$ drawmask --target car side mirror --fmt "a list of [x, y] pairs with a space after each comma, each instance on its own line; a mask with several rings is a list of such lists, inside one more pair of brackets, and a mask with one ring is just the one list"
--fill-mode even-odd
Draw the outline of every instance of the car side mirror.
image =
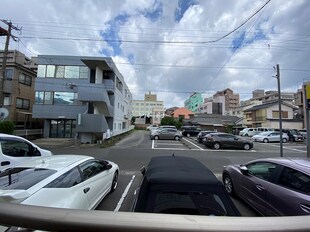
[[109, 170], [113, 167], [112, 166], [109, 162], [106, 166], [107, 170]]
[[247, 167], [243, 165], [241, 165], [240, 168], [241, 173], [244, 175], [248, 175], [249, 172], [248, 171]]
[[142, 166], [140, 170], [141, 174], [144, 175], [145, 175], [146, 170], [145, 166]]
[[33, 156], [41, 156], [41, 154], [39, 150], [38, 149], [34, 147], [33, 152]]

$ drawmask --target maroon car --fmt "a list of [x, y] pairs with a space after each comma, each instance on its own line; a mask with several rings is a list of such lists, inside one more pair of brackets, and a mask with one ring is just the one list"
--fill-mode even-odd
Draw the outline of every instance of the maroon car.
[[283, 216], [306, 215], [310, 215], [310, 159], [306, 158], [268, 158], [262, 159], [254, 160], [243, 165], [229, 165], [224, 167], [223, 172], [223, 183], [228, 193], [232, 195], [237, 195], [243, 199], [262, 215], [269, 216]]

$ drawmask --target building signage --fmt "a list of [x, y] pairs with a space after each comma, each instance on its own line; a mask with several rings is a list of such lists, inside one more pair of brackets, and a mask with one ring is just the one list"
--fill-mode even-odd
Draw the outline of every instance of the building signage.
[[306, 97], [306, 108], [309, 109], [310, 109], [310, 85], [306, 85], [305, 87]]

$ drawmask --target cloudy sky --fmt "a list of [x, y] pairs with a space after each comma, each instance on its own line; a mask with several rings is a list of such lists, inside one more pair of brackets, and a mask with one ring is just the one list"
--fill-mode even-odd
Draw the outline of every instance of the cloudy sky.
[[[310, 81], [310, 0], [240, 0], [236, 1], [218, 0], [134, 0], [109, 0], [0, 0], [0, 19], [11, 20], [13, 24], [22, 28], [21, 33], [13, 31], [14, 35], [20, 38], [19, 42], [10, 41], [10, 49], [17, 49], [30, 57], [40, 55], [73, 55], [111, 57], [127, 82], [135, 100], [142, 100], [146, 92], [151, 91], [157, 94], [158, 100], [164, 100], [165, 107], [182, 106], [192, 92], [200, 92], [206, 97], [226, 88], [231, 88], [235, 93], [239, 93], [242, 100], [250, 98], [254, 89], [277, 90], [274, 66], [280, 65], [281, 91], [296, 92], [305, 81]], [[4, 49], [5, 37], [0, 37], [0, 49]], [[6, 25], [0, 22], [0, 26], [6, 28]]]

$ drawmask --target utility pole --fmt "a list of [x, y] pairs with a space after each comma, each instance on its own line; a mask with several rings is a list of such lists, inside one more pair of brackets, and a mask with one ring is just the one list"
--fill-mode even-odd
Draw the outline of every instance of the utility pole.
[[8, 30], [6, 31], [2, 29], [2, 31], [6, 32], [6, 40], [5, 47], [3, 55], [1, 71], [0, 76], [0, 107], [2, 107], [4, 103], [4, 85], [5, 73], [7, 57], [8, 50], [9, 46], [9, 42], [11, 37], [16, 41], [16, 37], [11, 34], [12, 29], [19, 31], [22, 29], [13, 25], [12, 23], [5, 20], [0, 20], [1, 21], [7, 25], [8, 25]]
[[282, 126], [282, 117], [281, 100], [281, 96], [280, 79], [280, 71], [279, 64], [277, 64], [276, 67], [276, 74], [278, 90], [278, 96], [279, 112], [279, 124], [280, 140], [280, 157], [283, 157], [283, 143]]

